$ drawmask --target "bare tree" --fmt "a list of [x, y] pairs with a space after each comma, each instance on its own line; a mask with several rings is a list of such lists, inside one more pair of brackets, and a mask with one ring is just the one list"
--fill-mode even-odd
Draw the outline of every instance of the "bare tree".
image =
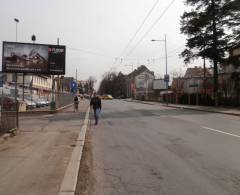
[[100, 84], [99, 91], [100, 94], [110, 94], [114, 96], [112, 97], [118, 97], [127, 95], [126, 94], [126, 78], [120, 71], [119, 73], [113, 72], [112, 73], [111, 71], [104, 74], [102, 80]]
[[179, 78], [183, 77], [184, 74], [182, 68], [178, 68], [180, 69], [175, 69], [170, 72], [171, 79], [172, 78]]
[[95, 77], [91, 76], [90, 76], [87, 81], [88, 87], [88, 93], [92, 93], [94, 90], [94, 85], [96, 82], [97, 81]]

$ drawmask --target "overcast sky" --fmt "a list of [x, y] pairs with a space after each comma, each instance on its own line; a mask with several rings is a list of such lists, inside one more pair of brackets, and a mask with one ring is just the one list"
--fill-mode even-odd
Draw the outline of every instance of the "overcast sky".
[[[78, 79], [86, 79], [90, 76], [95, 76], [99, 82], [103, 74], [110, 70], [122, 71], [124, 73], [128, 73], [132, 70], [130, 66], [124, 66], [133, 64], [135, 69], [140, 65], [145, 65], [157, 75], [163, 75], [165, 72], [164, 42], [151, 42], [151, 39], [164, 39], [165, 33], [167, 36], [168, 60], [169, 72], [183, 68], [183, 60], [178, 57], [179, 53], [183, 50], [185, 43], [185, 37], [180, 34], [180, 17], [186, 8], [184, 4], [183, 0], [175, 0], [163, 16], [163, 12], [169, 5], [171, 0], [75, 0], [1, 0], [0, 13], [0, 27], [1, 25], [0, 37], [1, 41], [15, 41], [15, 25], [14, 18], [18, 18], [20, 22], [18, 25], [18, 41], [23, 42], [31, 42], [31, 35], [35, 34], [37, 39], [36, 43], [56, 44], [58, 36], [60, 39], [60, 44], [66, 45], [67, 49], [66, 62], [66, 76], [75, 76], [76, 69], [78, 69]], [[125, 48], [153, 6], [157, 1], [158, 3], [152, 13], [128, 48]], [[202, 65], [200, 60], [194, 65]], [[151, 31], [148, 30], [153, 27]], [[156, 22], [159, 17], [160, 19]]]

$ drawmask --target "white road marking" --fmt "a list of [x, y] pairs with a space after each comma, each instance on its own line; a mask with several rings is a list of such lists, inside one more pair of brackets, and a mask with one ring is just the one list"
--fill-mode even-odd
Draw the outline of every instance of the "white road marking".
[[204, 129], [205, 129], [216, 132], [228, 135], [235, 137], [240, 138], [240, 135], [233, 134], [222, 131], [215, 129], [203, 126], [201, 127]]

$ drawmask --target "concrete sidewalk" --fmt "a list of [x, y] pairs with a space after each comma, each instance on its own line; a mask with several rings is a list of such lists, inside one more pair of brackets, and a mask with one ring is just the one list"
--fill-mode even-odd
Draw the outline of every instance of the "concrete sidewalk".
[[79, 112], [73, 112], [73, 107], [67, 108], [63, 113], [42, 115], [26, 116], [20, 118], [20, 133], [19, 135], [4, 142], [0, 146], [0, 194], [9, 195], [51, 195], [58, 194], [64, 175], [73, 151], [76, 146], [77, 139], [85, 118], [86, 112], [89, 105], [89, 101], [81, 101], [79, 107]]
[[[240, 116], [240, 108], [234, 108], [220, 107], [202, 106], [189, 105], [175, 104], [168, 104], [168, 107], [183, 109], [187, 109], [200, 111], [216, 113], [226, 114], [231, 115]], [[140, 103], [152, 105], [156, 105], [167, 106], [166, 103], [162, 103], [158, 102], [149, 101], [131, 100], [129, 99], [125, 101], [127, 101]]]

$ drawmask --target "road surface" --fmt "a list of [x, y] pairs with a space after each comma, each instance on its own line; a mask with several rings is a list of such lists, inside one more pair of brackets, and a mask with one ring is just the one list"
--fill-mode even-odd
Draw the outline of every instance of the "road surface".
[[98, 126], [92, 125], [89, 131], [91, 138], [91, 150], [93, 161], [88, 163], [91, 177], [90, 185], [85, 190], [88, 194], [105, 195], [137, 195], [229, 195], [240, 195], [240, 117], [196, 111], [170, 108], [158, 105], [150, 105], [137, 103], [133, 103], [120, 100], [107, 100], [102, 102], [103, 106], [102, 117]]

